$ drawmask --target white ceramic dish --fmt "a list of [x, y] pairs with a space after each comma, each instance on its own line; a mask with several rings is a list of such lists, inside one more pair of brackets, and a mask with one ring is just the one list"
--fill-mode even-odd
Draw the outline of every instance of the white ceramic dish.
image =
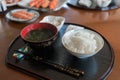
[[57, 16], [49, 15], [47, 16], [46, 16], [39, 22], [46, 22], [52, 24], [56, 26], [59, 31], [63, 25], [65, 21], [65, 18], [61, 16]]
[[23, 0], [18, 1], [20, 2], [15, 2], [10, 4], [6, 4], [7, 8], [8, 7], [14, 6], [23, 1]]
[[[85, 29], [80, 29], [76, 30], [71, 30], [65, 33], [62, 38], [62, 43], [63, 45], [69, 53], [79, 58], [86, 58], [92, 56], [96, 54], [102, 49], [104, 45], [104, 41], [102, 37], [97, 33], [91, 30]], [[73, 34], [77, 31], [82, 31], [83, 33], [87, 31], [88, 32], [91, 34], [94, 34], [95, 35], [94, 39], [96, 40], [96, 47], [95, 52], [89, 53], [79, 53], [78, 51], [74, 52], [76, 51], [70, 48], [70, 46], [71, 46], [68, 40], [71, 39], [68, 37], [73, 35], [71, 34]], [[78, 43], [75, 45], [79, 46]], [[81, 34], [81, 36], [82, 36], [82, 35]], [[87, 50], [87, 49], [86, 48], [86, 50]]]
[[[26, 0], [19, 2], [18, 5], [19, 6], [21, 7], [33, 9], [45, 12], [49, 11], [49, 9], [47, 8], [39, 8], [31, 7], [28, 5], [31, 0]], [[66, 0], [58, 0], [59, 2], [57, 6], [53, 11], [57, 11], [61, 9], [63, 5], [68, 1]]]
[[[10, 11], [6, 14], [6, 18], [13, 21], [22, 22], [31, 22], [37, 19], [40, 15], [37, 11], [33, 10], [23, 9], [15, 9]], [[19, 19], [12, 16], [11, 15], [12, 13], [17, 11], [21, 11], [22, 10], [29, 10], [27, 11], [34, 14], [34, 16], [31, 20]]]

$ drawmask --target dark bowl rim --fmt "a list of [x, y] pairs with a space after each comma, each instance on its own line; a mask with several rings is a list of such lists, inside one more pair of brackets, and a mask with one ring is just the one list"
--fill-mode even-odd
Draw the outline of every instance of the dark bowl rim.
[[[40, 23], [33, 23], [26, 26], [22, 29], [20, 33], [20, 37], [26, 42], [37, 44], [38, 43], [44, 43], [49, 41], [55, 38], [58, 34], [58, 30], [56, 26], [52, 24], [46, 22], [42, 22]], [[26, 39], [22, 37], [22, 31], [27, 27], [30, 25], [34, 25], [32, 24], [48, 24], [53, 26], [54, 28], [55, 26], [56, 32], [53, 36], [48, 39], [41, 41], [32, 41], [26, 40]]]

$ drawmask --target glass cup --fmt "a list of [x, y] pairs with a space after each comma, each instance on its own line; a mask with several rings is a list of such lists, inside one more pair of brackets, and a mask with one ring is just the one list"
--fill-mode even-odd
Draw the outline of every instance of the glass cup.
[[0, 12], [3, 12], [7, 10], [7, 8], [6, 1], [4, 0], [0, 0]]

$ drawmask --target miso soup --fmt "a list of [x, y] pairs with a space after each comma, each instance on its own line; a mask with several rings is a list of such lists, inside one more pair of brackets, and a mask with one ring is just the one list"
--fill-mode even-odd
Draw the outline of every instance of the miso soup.
[[39, 29], [35, 30], [32, 30], [26, 34], [26, 35], [25, 39], [29, 41], [36, 42], [38, 42], [46, 40], [50, 38], [54, 35], [54, 32], [52, 30], [48, 29]]

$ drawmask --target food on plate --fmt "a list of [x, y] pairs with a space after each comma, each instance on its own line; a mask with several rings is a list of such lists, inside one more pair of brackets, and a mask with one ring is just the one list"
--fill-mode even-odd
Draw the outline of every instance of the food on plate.
[[16, 11], [11, 13], [11, 16], [19, 19], [31, 20], [34, 16], [34, 14], [26, 11], [27, 10], [19, 10], [21, 11]]
[[6, 0], [6, 3], [9, 4], [15, 3], [21, 1], [19, 0]]
[[57, 27], [58, 30], [60, 30], [63, 25], [65, 21], [65, 18], [61, 16], [59, 16], [47, 15], [49, 16], [45, 16], [40, 22], [44, 22], [49, 23]]
[[113, 1], [111, 0], [95, 0], [93, 1], [97, 3], [96, 4], [100, 7], [106, 7]]
[[79, 0], [78, 3], [83, 6], [85, 6], [89, 8], [89, 7], [93, 8], [98, 7], [105, 7], [109, 6], [109, 4], [113, 1], [111, 0]]
[[58, 0], [32, 0], [29, 4], [30, 7], [42, 8], [46, 8], [55, 9], [56, 8], [58, 4]]
[[39, 8], [43, 2], [43, 0], [33, 0], [29, 3], [30, 7], [36, 6], [34, 7]]
[[43, 8], [47, 8], [49, 5], [50, 1], [49, 0], [45, 0], [43, 4], [41, 5]]
[[49, 5], [50, 9], [53, 9], [57, 6], [58, 0], [52, 0]]
[[92, 5], [92, 1], [90, 0], [79, 0], [79, 4], [84, 6], [89, 7]]
[[66, 35], [67, 36], [63, 38], [65, 42], [66, 47], [67, 47], [74, 52], [75, 52], [83, 54], [87, 54], [95, 52], [97, 48], [97, 44], [95, 39], [95, 35], [86, 31], [83, 30], [85, 29], [81, 30], [77, 30], [79, 31], [75, 30], [72, 30], [71, 33]]

